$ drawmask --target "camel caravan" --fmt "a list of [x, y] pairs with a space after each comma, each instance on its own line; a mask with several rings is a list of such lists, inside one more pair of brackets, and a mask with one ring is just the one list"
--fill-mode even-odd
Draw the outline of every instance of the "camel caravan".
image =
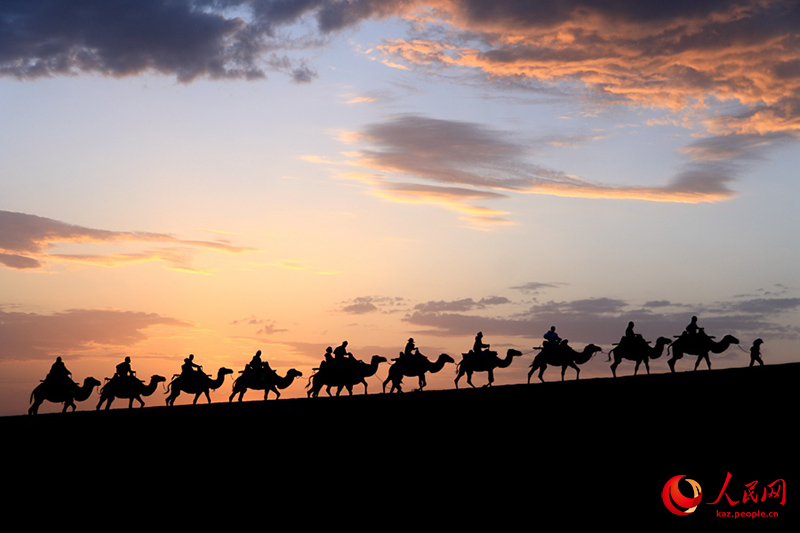
[[[494, 370], [507, 368], [524, 353], [512, 348], [502, 357], [483, 341], [483, 332], [478, 332], [471, 350], [461, 354], [462, 358], [458, 363], [444, 352], [433, 360], [419, 352], [413, 338], [409, 338], [404, 350], [390, 362], [386, 357], [374, 354], [368, 362], [357, 359], [348, 350], [347, 340], [336, 348], [328, 347], [319, 366], [314, 369], [306, 384], [308, 398], [317, 398], [324, 387], [327, 396], [339, 396], [344, 389], [351, 396], [356, 386], [363, 386], [363, 394], [368, 394], [367, 379], [376, 375], [383, 362], [389, 364], [387, 377], [382, 382], [382, 393], [401, 393], [404, 378], [417, 378], [417, 391], [423, 391], [427, 384], [426, 375], [440, 373], [448, 364], [455, 364], [454, 386], [458, 389], [461, 378], [465, 376], [467, 384], [474, 388], [472, 377], [475, 372], [487, 373], [486, 388], [494, 383]], [[29, 414], [36, 414], [43, 401], [63, 404], [62, 412], [76, 411], [76, 402], [86, 401], [97, 387], [100, 397], [95, 409], [109, 409], [116, 399], [128, 400], [128, 407], [132, 408], [135, 402], [144, 407], [144, 397], [152, 396], [162, 383], [166, 396], [166, 405], [171, 407], [182, 392], [192, 396], [195, 405], [202, 395], [211, 404], [210, 392], [222, 387], [226, 377], [235, 371], [221, 366], [215, 376], [206, 374], [191, 354], [184, 360], [179, 374], [175, 374], [167, 384], [164, 376], [154, 375], [146, 382], [135, 376], [129, 357], [116, 366], [114, 375], [103, 383], [89, 376], [80, 385], [73, 380], [61, 357], [57, 358], [46, 377], [32, 392]], [[650, 362], [672, 352], [667, 362], [671, 373], [675, 372], [676, 363], [686, 355], [696, 355], [695, 371], [703, 360], [711, 369], [710, 354], [719, 354], [740, 342], [733, 335], [726, 335], [718, 342], [697, 325], [697, 316], [693, 318], [682, 333], [673, 338], [659, 337], [653, 343], [634, 331], [634, 323], [630, 321], [623, 337], [608, 352], [612, 376], [616, 379], [618, 366], [625, 360], [635, 362], [634, 375], [638, 373], [641, 363], [650, 374]], [[567, 369], [574, 369], [579, 380], [580, 368], [603, 349], [595, 344], [588, 344], [579, 350], [574, 349], [567, 339], [561, 339], [553, 326], [544, 334], [541, 346], [533, 347], [531, 353], [536, 352], [527, 375], [528, 385], [534, 373], [542, 383], [547, 366], [561, 367], [561, 381], [566, 379]], [[303, 373], [292, 368], [282, 376], [263, 360], [260, 349], [234, 380], [228, 402], [241, 401], [248, 390], [263, 391], [263, 400], [267, 400], [271, 391], [277, 398]], [[750, 349], [751, 367], [756, 363], [763, 365], [760, 354], [761, 339], [756, 339]]]

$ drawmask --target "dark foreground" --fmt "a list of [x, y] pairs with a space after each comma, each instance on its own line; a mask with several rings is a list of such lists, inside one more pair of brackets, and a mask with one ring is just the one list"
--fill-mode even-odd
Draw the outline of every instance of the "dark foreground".
[[[223, 519], [242, 526], [238, 518], [246, 514], [265, 528], [275, 525], [272, 516], [289, 516], [292, 527], [311, 528], [312, 524], [404, 528], [532, 528], [549, 521], [603, 524], [633, 521], [646, 525], [719, 524], [718, 512], [754, 511], [779, 512], [779, 517], [757, 519], [760, 527], [785, 526], [799, 515], [792, 489], [784, 506], [777, 497], [762, 498], [767, 486], [780, 478], [797, 487], [797, 424], [799, 363], [763, 367], [646, 375], [416, 393], [222, 403], [0, 418], [6, 460], [12, 467], [5, 479], [29, 502], [70, 502], [77, 518], [96, 512], [119, 513], [142, 520], [158, 509], [159, 520], [187, 525]], [[678, 474], [697, 481], [703, 490], [702, 502], [691, 516], [676, 516], [667, 511], [660, 494], [667, 481]], [[746, 490], [758, 495], [759, 502], [742, 501]], [[714, 505], [730, 472], [726, 496]], [[681, 485], [688, 497], [692, 487]]]

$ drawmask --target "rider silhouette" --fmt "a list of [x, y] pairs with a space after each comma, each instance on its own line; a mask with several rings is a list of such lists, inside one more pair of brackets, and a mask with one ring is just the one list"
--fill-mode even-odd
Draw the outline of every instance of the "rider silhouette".
[[413, 338], [409, 338], [404, 350], [403, 355], [407, 356], [412, 354], [416, 347], [415, 346], [414, 340]]
[[685, 327], [685, 333], [691, 336], [695, 335], [702, 329], [698, 327], [697, 322], [698, 319], [697, 316], [692, 316], [690, 324]]
[[123, 362], [119, 363], [115, 368], [116, 372], [112, 379], [116, 378], [120, 380], [132, 379], [135, 377], [135, 373], [131, 367], [131, 358], [128, 356], [126, 356]]
[[334, 360], [341, 361], [347, 358], [352, 359], [353, 355], [349, 352], [347, 350], [348, 341], [342, 341], [344, 342], [333, 351], [334, 356]]
[[51, 368], [44, 381], [51, 384], [64, 385], [72, 386], [76, 384], [74, 382], [71, 378], [71, 372], [66, 367], [60, 355], [56, 360], [51, 367]]
[[473, 346], [473, 350], [474, 354], [478, 355], [482, 353], [484, 348], [488, 348], [491, 346], [488, 344], [484, 344], [482, 341], [483, 336], [482, 332], [478, 332], [475, 338], [475, 341]]
[[543, 338], [553, 346], [557, 345], [561, 342], [561, 338], [559, 336], [556, 332], [556, 327], [552, 325], [550, 329], [544, 334]]
[[181, 367], [182, 374], [188, 376], [193, 376], [196, 368], [198, 371], [202, 369], [202, 366], [198, 365], [193, 362], [194, 356], [192, 353], [184, 361], [183, 365]]

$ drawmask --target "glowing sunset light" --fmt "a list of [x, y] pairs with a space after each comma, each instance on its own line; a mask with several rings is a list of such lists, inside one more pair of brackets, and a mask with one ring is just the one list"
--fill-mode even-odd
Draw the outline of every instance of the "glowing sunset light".
[[[257, 351], [282, 376], [292, 368], [304, 374], [280, 398], [306, 397], [306, 382], [326, 353], [346, 340], [355, 358], [396, 357], [410, 337], [429, 359], [445, 353], [457, 360], [472, 347], [478, 330], [497, 352], [520, 351], [495, 377], [495, 385], [523, 383], [545, 332], [553, 325], [578, 351], [592, 343], [604, 351], [583, 364], [581, 378], [612, 377], [606, 357], [631, 321], [650, 344], [681, 334], [693, 314], [711, 336], [734, 335], [741, 343], [711, 357], [713, 369], [748, 366], [750, 345], [760, 337], [765, 364], [796, 361], [800, 322], [798, 141], [800, 137], [800, 6], [790, 1], [662, 2], [391, 0], [382, 2], [296, 1], [88, 3], [75, 10], [53, 0], [30, 0], [0, 6], [0, 34], [7, 36], [0, 59], [0, 285], [4, 289], [0, 309], [0, 415], [26, 414], [31, 392], [60, 355], [76, 382], [90, 376], [103, 382], [126, 355], [141, 380], [156, 374], [172, 379], [190, 353], [208, 375], [229, 368], [212, 401], [228, 401], [232, 382]], [[455, 366], [429, 377], [428, 389], [454, 388]], [[368, 384], [377, 392], [389, 366], [383, 363]], [[664, 358], [651, 362], [652, 372], [670, 372]], [[161, 388], [146, 403], [165, 405]], [[44, 404], [39, 412], [58, 412], [62, 406]], [[95, 409], [94, 395], [77, 408]]]

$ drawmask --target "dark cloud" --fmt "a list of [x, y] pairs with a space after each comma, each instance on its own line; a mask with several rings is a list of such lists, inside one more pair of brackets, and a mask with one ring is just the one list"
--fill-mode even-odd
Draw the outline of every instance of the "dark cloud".
[[[535, 164], [534, 156], [540, 147], [551, 142], [550, 138], [541, 138], [539, 146], [510, 132], [494, 130], [478, 123], [440, 119], [417, 115], [399, 115], [383, 122], [370, 124], [356, 137], [365, 147], [358, 152], [356, 163], [375, 172], [380, 172], [385, 179], [374, 182], [381, 190], [380, 195], [406, 202], [411, 196], [448, 206], [461, 206], [463, 212], [468, 213], [473, 200], [498, 198], [497, 194], [530, 193], [583, 197], [643, 199], [647, 200], [683, 202], [714, 201], [729, 198], [735, 194], [728, 186], [740, 169], [733, 162], [712, 160], [711, 153], [719, 153], [724, 143], [711, 141], [699, 142], [685, 152], [694, 158], [668, 183], [660, 187], [636, 187], [601, 184], [581, 179], [564, 171], [551, 169]], [[727, 143], [728, 152], [742, 158], [753, 157], [758, 147], [762, 147], [767, 141], [747, 143], [740, 139]], [[395, 181], [398, 175], [430, 181], [440, 185], [435, 198], [432, 190]], [[503, 212], [481, 213], [476, 209], [474, 218], [495, 217]], [[450, 194], [443, 186], [453, 188]]]
[[349, 314], [367, 314], [376, 312], [387, 313], [394, 313], [405, 309], [406, 300], [401, 297], [365, 296], [363, 297], [357, 297], [352, 300], [348, 301], [342, 303], [339, 311]]
[[504, 297], [495, 297], [483, 298], [477, 301], [470, 298], [452, 301], [431, 301], [414, 306], [414, 310], [418, 312], [425, 313], [460, 312], [483, 309], [491, 306], [495, 306], [510, 303], [510, 300]]
[[693, 315], [700, 316], [700, 324], [710, 335], [719, 336], [726, 334], [741, 335], [743, 340], [749, 337], [800, 338], [800, 330], [784, 324], [785, 313], [795, 312], [800, 306], [800, 298], [760, 298], [722, 302], [705, 305], [690, 305], [663, 300], [651, 301], [640, 306], [622, 300], [609, 298], [592, 298], [569, 301], [552, 301], [534, 305], [520, 312], [500, 316], [465, 312], [474, 309], [468, 306], [417, 306], [404, 320], [427, 331], [446, 336], [470, 336], [481, 330], [486, 336], [502, 337], [506, 336], [523, 338], [538, 342], [551, 326], [555, 326], [561, 337], [580, 343], [613, 344], [622, 336], [629, 321], [634, 321], [637, 331], [649, 339], [665, 336], [670, 337], [680, 334]]
[[[203, 241], [182, 239], [166, 234], [147, 232], [131, 232], [113, 231], [84, 227], [30, 214], [5, 211], [0, 211], [0, 264], [12, 269], [33, 269], [43, 267], [48, 260], [60, 260], [110, 266], [150, 260], [166, 261], [178, 267], [191, 270], [190, 261], [192, 249], [208, 249], [222, 252], [237, 253], [249, 251], [254, 249], [236, 246], [224, 241]], [[93, 244], [104, 243], [153, 243], [164, 245], [147, 251], [108, 255], [93, 254], [58, 254], [49, 250], [53, 245], [65, 242]]]
[[88, 309], [77, 309], [48, 315], [44, 314], [0, 311], [0, 361], [46, 359], [67, 354], [77, 357], [95, 352], [99, 347], [118, 348], [133, 346], [147, 338], [144, 331], [149, 327], [158, 325], [180, 327], [190, 327], [191, 325], [183, 321], [151, 313]]
[[[321, 2], [287, 2], [136, 0], [75, 0], [67, 3], [56, 0], [33, 0], [24, 2], [3, 2], [0, 6], [0, 74], [24, 78], [91, 73], [113, 76], [128, 76], [150, 71], [172, 75], [184, 83], [200, 77], [257, 79], [265, 77], [265, 70], [271, 69], [268, 52], [295, 47], [299, 44], [275, 32], [278, 27], [295, 21]], [[289, 69], [296, 80], [306, 81], [314, 77], [312, 70], [301, 64]]]

